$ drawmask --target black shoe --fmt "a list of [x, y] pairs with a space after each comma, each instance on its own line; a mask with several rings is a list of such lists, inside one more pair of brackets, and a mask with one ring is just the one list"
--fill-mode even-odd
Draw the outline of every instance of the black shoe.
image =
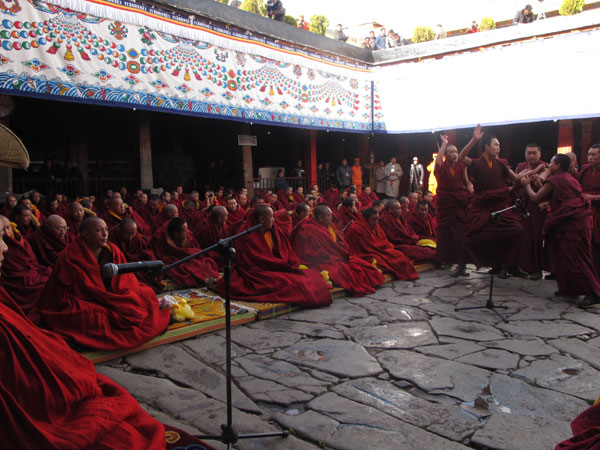
[[450, 272], [450, 275], [455, 278], [459, 277], [457, 276], [462, 276], [466, 277], [470, 276], [469, 272], [467, 271], [465, 266], [459, 264], [454, 270]]
[[503, 279], [507, 279], [508, 277], [508, 273], [506, 268], [502, 268], [504, 269], [500, 269], [495, 272], [499, 278]]
[[541, 272], [535, 272], [530, 275], [530, 279], [536, 281], [541, 279], [542, 277], [542, 276]]
[[550, 273], [544, 276], [545, 281], [546, 280], [554, 280], [556, 279], [556, 275], [554, 273]]
[[508, 269], [508, 274], [515, 277], [522, 278], [529, 278], [529, 274], [526, 272], [522, 270], [517, 266]]
[[577, 306], [581, 308], [586, 308], [598, 305], [600, 305], [600, 297], [594, 294], [588, 294], [581, 300], [576, 303]]

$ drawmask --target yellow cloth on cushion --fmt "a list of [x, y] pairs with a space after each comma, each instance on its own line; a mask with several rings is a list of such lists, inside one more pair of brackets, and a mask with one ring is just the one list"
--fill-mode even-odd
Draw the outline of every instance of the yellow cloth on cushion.
[[430, 239], [420, 239], [417, 243], [418, 246], [429, 247], [435, 249], [437, 248], [437, 246], [436, 242]]

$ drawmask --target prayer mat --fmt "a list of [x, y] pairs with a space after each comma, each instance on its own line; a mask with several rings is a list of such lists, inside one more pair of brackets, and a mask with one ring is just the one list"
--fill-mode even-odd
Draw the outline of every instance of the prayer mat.
[[166, 450], [215, 450], [215, 448], [205, 443], [199, 439], [189, 434], [184, 431], [169, 425], [165, 425], [166, 439]]

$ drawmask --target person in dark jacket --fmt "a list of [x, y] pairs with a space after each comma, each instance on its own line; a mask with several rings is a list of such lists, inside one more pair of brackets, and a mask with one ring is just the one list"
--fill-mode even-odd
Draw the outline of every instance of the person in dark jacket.
[[336, 178], [341, 190], [343, 190], [349, 187], [351, 183], [351, 168], [347, 164], [347, 160], [343, 159], [341, 164], [336, 170]]
[[533, 22], [534, 18], [534, 16], [532, 10], [532, 6], [528, 4], [529, 5], [526, 5], [524, 9], [518, 11], [515, 16], [512, 22], [514, 24], [512, 25], [524, 24]]
[[279, 0], [267, 0], [267, 16], [272, 19], [279, 21], [283, 21], [285, 16], [286, 11], [281, 1]]

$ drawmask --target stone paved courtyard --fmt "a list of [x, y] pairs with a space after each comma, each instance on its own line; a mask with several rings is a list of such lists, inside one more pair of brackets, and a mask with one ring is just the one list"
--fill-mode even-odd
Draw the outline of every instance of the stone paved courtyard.
[[[367, 297], [338, 299], [328, 308], [301, 311], [233, 328], [234, 424], [238, 432], [267, 432], [289, 427], [291, 437], [238, 441], [236, 449], [445, 449], [475, 448], [547, 450], [571, 435], [569, 422], [600, 395], [600, 308], [581, 310], [568, 299], [552, 296], [557, 287], [554, 281], [495, 280], [494, 301], [507, 307], [508, 324], [487, 309], [455, 312], [454, 307], [484, 305], [488, 296], [489, 275], [472, 271], [469, 278], [452, 279], [444, 270], [425, 272], [417, 282], [394, 281]], [[224, 331], [149, 350], [97, 366], [98, 370], [122, 385], [155, 417], [196, 434], [220, 434], [220, 424], [225, 423]], [[217, 448], [227, 448], [215, 441], [209, 442]]]

